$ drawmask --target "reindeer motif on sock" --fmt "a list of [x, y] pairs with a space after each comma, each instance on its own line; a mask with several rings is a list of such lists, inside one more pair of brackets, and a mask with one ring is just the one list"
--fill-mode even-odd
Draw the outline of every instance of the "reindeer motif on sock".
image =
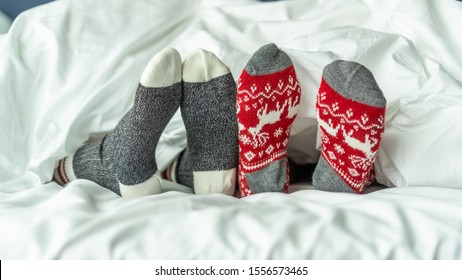
[[270, 44], [263, 47], [255, 53], [242, 73], [238, 82], [237, 110], [239, 131], [239, 151], [240, 155], [239, 164], [239, 180], [241, 196], [246, 196], [254, 192], [273, 191], [287, 191], [288, 184], [286, 151], [291, 125], [297, 114], [301, 90], [291, 61], [286, 54], [278, 49], [276, 45]]
[[[384, 131], [384, 118], [386, 101], [371, 74], [364, 66], [353, 62], [337, 61], [325, 67], [316, 103], [322, 144], [321, 151], [322, 156], [313, 176], [313, 184], [317, 189], [337, 191], [353, 191], [359, 193], [369, 184], [373, 175], [371, 175], [373, 165]], [[369, 83], [357, 89], [355, 83], [349, 84], [356, 75], [363, 75], [358, 81]], [[364, 88], [370, 90], [362, 92]]]
[[253, 144], [254, 148], [259, 146], [263, 146], [269, 138], [269, 133], [265, 131], [261, 132], [264, 126], [269, 124], [273, 124], [279, 121], [284, 110], [287, 104], [287, 100], [280, 108], [279, 101], [276, 105], [276, 110], [272, 110], [268, 111], [268, 104], [265, 104], [265, 108], [260, 108], [257, 112], [258, 122], [256, 126], [248, 128], [248, 132], [253, 136]]

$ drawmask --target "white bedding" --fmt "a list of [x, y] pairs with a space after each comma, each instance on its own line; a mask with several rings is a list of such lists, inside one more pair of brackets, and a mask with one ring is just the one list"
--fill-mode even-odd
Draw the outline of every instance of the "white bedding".
[[[427, 259], [462, 259], [462, 146], [460, 142], [462, 138], [462, 37], [458, 36], [462, 18], [462, 3], [450, 0], [362, 1], [285, 1], [269, 3], [242, 1], [61, 0], [29, 11], [18, 17], [7, 35], [0, 38], [0, 258], [146, 259], [249, 258], [378, 259], [396, 258]], [[50, 181], [57, 160], [74, 151], [90, 137], [97, 137], [113, 128], [130, 106], [139, 77], [145, 65], [156, 52], [168, 45], [177, 48], [183, 57], [198, 46], [212, 51], [230, 67], [236, 80], [252, 53], [267, 42], [275, 42], [288, 53], [294, 63], [302, 89], [302, 98], [298, 116], [292, 131], [289, 154], [300, 163], [315, 162], [320, 153], [316, 150], [317, 132], [314, 103], [323, 67], [334, 59], [354, 60], [366, 65], [374, 74], [388, 101], [385, 133], [375, 166], [379, 182], [391, 187], [364, 195], [339, 194], [311, 190], [308, 184], [295, 186], [291, 194], [266, 193], [240, 199], [219, 195], [195, 196], [180, 186], [165, 183], [169, 193], [137, 199], [121, 198], [89, 181], [78, 180], [63, 188]], [[157, 151], [157, 160], [162, 169], [186, 144], [181, 116], [177, 114], [164, 133]]]

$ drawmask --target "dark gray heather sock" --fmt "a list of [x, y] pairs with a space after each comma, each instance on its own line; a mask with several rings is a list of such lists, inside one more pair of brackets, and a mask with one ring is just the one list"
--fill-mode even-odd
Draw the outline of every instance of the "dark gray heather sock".
[[237, 125], [235, 107], [235, 83], [230, 72], [229, 74], [219, 77], [205, 83], [184, 83], [184, 95], [181, 106], [182, 115], [187, 131], [187, 138], [189, 154], [193, 160], [191, 161], [193, 171], [225, 170], [235, 168], [237, 164]]
[[176, 170], [172, 171], [176, 173], [176, 181], [181, 184], [192, 188], [194, 187], [193, 175], [193, 171], [192, 171], [189, 153], [189, 149], [185, 149], [179, 156], [177, 160]]
[[178, 108], [181, 96], [181, 82], [165, 88], [146, 88], [140, 84], [135, 97], [135, 103], [118, 124], [115, 129], [97, 143], [85, 145], [76, 152], [73, 159], [73, 169], [76, 177], [93, 181], [119, 194], [119, 182], [125, 185], [134, 185], [145, 182], [152, 177], [157, 170], [157, 165], [155, 159], [155, 149], [160, 136], [170, 119]]
[[236, 170], [238, 158], [238, 145], [237, 140], [238, 130], [236, 114], [236, 84], [228, 68], [212, 53], [199, 49], [190, 55], [183, 64], [183, 98], [181, 104], [181, 111], [187, 132], [188, 154], [194, 174], [194, 189], [196, 194], [219, 193], [233, 194], [236, 182]]
[[160, 186], [153, 187], [153, 184], [160, 184], [158, 178], [153, 177], [158, 168], [155, 159], [155, 150], [161, 134], [169, 121], [179, 107], [182, 95], [181, 72], [181, 59], [175, 49], [168, 48], [162, 51], [151, 60], [144, 72], [137, 90], [133, 106], [124, 116], [113, 130], [97, 143], [87, 144], [78, 149], [72, 160], [72, 169], [75, 177], [93, 181], [123, 196], [136, 196], [157, 193]]
[[[376, 82], [371, 72], [361, 64], [354, 62], [338, 60], [326, 66], [323, 71], [323, 79], [330, 87], [334, 91], [347, 99], [383, 110], [383, 114], [374, 116], [372, 112], [367, 112], [369, 115], [369, 119], [375, 119], [382, 118], [383, 123], [384, 109], [386, 105], [386, 100], [382, 92]], [[361, 192], [363, 188], [367, 187], [369, 176], [363, 181], [364, 185], [355, 190], [351, 188], [339, 174], [330, 165], [322, 155], [313, 173], [313, 185], [315, 189], [327, 191], [340, 192]], [[347, 145], [343, 138], [345, 127], [348, 123], [344, 123], [338, 126], [338, 136], [334, 137], [334, 141], [338, 141], [337, 148], [341, 145]], [[337, 113], [341, 112], [345, 106], [341, 101], [338, 101], [339, 108]], [[376, 134], [369, 137], [374, 137], [379, 139], [379, 144], [381, 137], [378, 129]], [[326, 116], [332, 120], [336, 121], [335, 116]], [[347, 166], [352, 162], [349, 159]], [[336, 127], [337, 123], [331, 126]], [[353, 113], [351, 120], [354, 119]], [[363, 133], [367, 133], [366, 129]], [[356, 116], [359, 113], [355, 112]]]

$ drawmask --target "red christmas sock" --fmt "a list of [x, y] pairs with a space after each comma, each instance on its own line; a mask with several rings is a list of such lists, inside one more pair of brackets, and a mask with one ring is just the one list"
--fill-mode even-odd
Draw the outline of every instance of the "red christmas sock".
[[287, 192], [289, 181], [289, 172], [286, 151], [292, 123], [296, 116], [301, 93], [293, 65], [289, 57], [274, 44], [268, 44], [259, 49], [251, 58], [242, 73], [238, 81], [238, 92], [237, 101], [239, 128], [239, 185], [241, 197], [256, 193], [267, 192]]
[[326, 66], [323, 72], [323, 77], [317, 98], [316, 106], [318, 114], [318, 120], [322, 134], [321, 139], [322, 144], [321, 157], [313, 175], [313, 184], [315, 188], [320, 190], [361, 193], [371, 182], [374, 178], [373, 164], [384, 132], [384, 122], [386, 101], [371, 72], [358, 63], [345, 61], [336, 61]]

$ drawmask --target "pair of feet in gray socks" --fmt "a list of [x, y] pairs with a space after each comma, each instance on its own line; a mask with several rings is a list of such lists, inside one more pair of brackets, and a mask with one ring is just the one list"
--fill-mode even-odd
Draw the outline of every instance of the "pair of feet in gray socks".
[[178, 52], [172, 48], [166, 48], [158, 53], [147, 65], [141, 77], [132, 108], [124, 116], [114, 129], [98, 142], [83, 145], [73, 154], [59, 161], [54, 173], [54, 179], [62, 185], [77, 178], [91, 180], [125, 197], [133, 197], [157, 194], [163, 191], [162, 183], [157, 171], [155, 152], [161, 134], [176, 111], [180, 108], [187, 132], [188, 154], [195, 192], [199, 194], [218, 193], [233, 194], [235, 189], [238, 155], [237, 133], [238, 129], [235, 110], [236, 98], [236, 86], [230, 70], [212, 53], [199, 49], [188, 56], [183, 63]]
[[[296, 116], [301, 96], [301, 91], [291, 59], [274, 44], [268, 44], [259, 49], [251, 58], [237, 81], [237, 88], [229, 69], [212, 53], [202, 50], [195, 51], [182, 63], [179, 54], [172, 48], [164, 49], [151, 60], [142, 75], [133, 106], [117, 125], [115, 129], [98, 142], [84, 145], [73, 154], [61, 160], [54, 172], [54, 179], [62, 185], [77, 178], [91, 180], [123, 196], [141, 196], [160, 193], [162, 188], [155, 159], [155, 151], [159, 137], [176, 110], [180, 107], [187, 133], [188, 147], [163, 174], [165, 178], [193, 187], [196, 194], [217, 193], [234, 194], [235, 186], [239, 186], [239, 196], [243, 197], [255, 193], [273, 191], [289, 192], [289, 173], [286, 151], [292, 123]], [[332, 191], [362, 192], [374, 177], [372, 167], [383, 133], [386, 100], [369, 70], [356, 62], [336, 61], [325, 67], [316, 103], [322, 140], [321, 157], [313, 175], [313, 184], [316, 189]]]

